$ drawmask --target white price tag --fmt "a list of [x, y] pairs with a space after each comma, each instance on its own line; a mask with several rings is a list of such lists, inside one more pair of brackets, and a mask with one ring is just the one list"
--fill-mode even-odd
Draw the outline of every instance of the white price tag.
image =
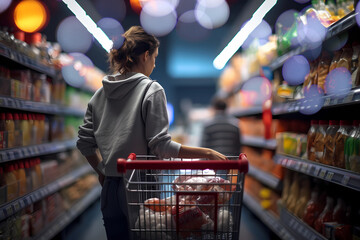
[[306, 163], [302, 163], [301, 168], [301, 172], [306, 173], [308, 168], [308, 164]]
[[327, 97], [324, 102], [324, 106], [329, 106], [330, 104], [331, 99], [328, 97]]
[[325, 176], [327, 171], [324, 169], [322, 169], [319, 174], [318, 176], [321, 178], [324, 178]]
[[334, 173], [332, 172], [328, 172], [326, 175], [326, 179], [327, 181], [331, 181], [334, 175]]
[[343, 185], [347, 185], [350, 179], [350, 177], [345, 175], [344, 175], [341, 182]]
[[314, 176], [318, 176], [320, 169], [319, 167], [315, 167], [314, 174]]

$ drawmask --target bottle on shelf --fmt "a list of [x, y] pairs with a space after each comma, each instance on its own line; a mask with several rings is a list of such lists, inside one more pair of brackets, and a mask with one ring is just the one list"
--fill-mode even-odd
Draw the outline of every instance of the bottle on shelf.
[[24, 113], [22, 114], [20, 114], [20, 127], [22, 132], [23, 146], [28, 146], [30, 143], [30, 128], [29, 124], [28, 115]]
[[353, 123], [352, 128], [349, 133], [348, 136], [345, 141], [344, 153], [345, 163], [345, 168], [348, 170], [350, 170], [350, 162], [349, 160], [353, 153], [354, 149], [354, 140], [358, 130], [359, 126], [359, 122], [358, 120], [354, 120]]
[[334, 201], [333, 197], [329, 196], [327, 196], [326, 199], [326, 204], [324, 209], [316, 220], [315, 219], [314, 227], [316, 231], [323, 234], [323, 229], [325, 221], [326, 222], [332, 222], [333, 220]]
[[12, 164], [8, 164], [5, 169], [5, 177], [7, 188], [7, 201], [9, 201], [14, 200], [17, 196], [18, 198], [18, 184], [15, 173], [14, 172], [14, 167]]
[[42, 174], [41, 165], [40, 167], [41, 162], [40, 158], [36, 158], [35, 160], [34, 158], [35, 170], [37, 177], [39, 186], [42, 186], [43, 183], [42, 178]]
[[0, 115], [0, 149], [6, 149], [7, 147], [7, 140], [6, 123], [6, 114], [3, 112], [1, 112]]
[[39, 115], [41, 114], [33, 114], [34, 123], [35, 131], [34, 129], [34, 134], [35, 144], [41, 144], [41, 137], [43, 136], [40, 136], [41, 132], [39, 131], [41, 131], [40, 122], [40, 117]]
[[307, 158], [312, 161], [315, 161], [315, 148], [314, 143], [315, 137], [319, 122], [318, 120], [311, 120], [311, 125], [308, 132], [307, 137]]
[[29, 159], [29, 163], [31, 172], [32, 185], [33, 189], [34, 190], [38, 189], [40, 187], [39, 178], [37, 174], [36, 168], [35, 165], [34, 159]]
[[15, 145], [16, 147], [23, 146], [22, 135], [20, 120], [19, 114], [18, 113], [14, 113], [13, 115], [14, 121], [14, 131]]
[[335, 141], [334, 152], [334, 156], [332, 164], [333, 166], [345, 169], [345, 153], [344, 155], [345, 147], [345, 142], [351, 129], [350, 122], [345, 120], [341, 120], [340, 122], [340, 126], [337, 132], [336, 131]]
[[5, 127], [8, 134], [7, 147], [9, 148], [13, 148], [15, 145], [15, 135], [14, 137], [15, 126], [13, 118], [13, 115], [10, 113], [6, 113]]
[[349, 144], [350, 153], [349, 160], [349, 170], [356, 172], [360, 172], [360, 125], [356, 133], [356, 134], [352, 140]]
[[18, 170], [19, 172], [19, 195], [21, 196], [25, 195], [28, 191], [27, 186], [27, 182], [25, 169], [24, 165], [22, 161], [20, 161], [17, 163], [19, 168]]
[[329, 123], [329, 125], [326, 130], [324, 144], [324, 154], [322, 158], [320, 159], [320, 163], [322, 163], [328, 165], [332, 165], [334, 161], [334, 156], [335, 140], [335, 136], [339, 128], [339, 121], [335, 120], [330, 120]]
[[23, 161], [25, 169], [26, 178], [27, 188], [27, 192], [31, 192], [33, 189], [32, 177], [31, 170], [30, 166], [29, 161], [30, 160], [27, 159], [23, 160]]
[[317, 129], [314, 141], [315, 151], [315, 161], [317, 162], [321, 162], [323, 158], [324, 152], [325, 142], [324, 140], [326, 135], [326, 131], [328, 123], [328, 121], [324, 120], [320, 120], [318, 129]]

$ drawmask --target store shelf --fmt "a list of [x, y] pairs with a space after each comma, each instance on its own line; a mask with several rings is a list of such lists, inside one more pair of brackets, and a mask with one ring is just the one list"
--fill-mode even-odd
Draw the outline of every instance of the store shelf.
[[295, 157], [277, 154], [274, 157], [275, 162], [282, 165], [282, 166], [295, 171], [300, 172], [313, 177], [319, 178], [326, 181], [341, 185], [348, 188], [353, 189], [360, 192], [360, 174], [343, 169], [333, 167], [302, 159]]
[[287, 228], [293, 235], [297, 239], [320, 240], [326, 240], [326, 238], [317, 232], [297, 217], [293, 215], [288, 211], [280, 204], [280, 220], [281, 224]]
[[81, 167], [62, 177], [49, 184], [34, 191], [24, 196], [14, 200], [8, 203], [6, 203], [0, 206], [0, 221], [1, 221], [33, 203], [34, 203], [45, 197], [54, 193], [76, 181], [80, 177], [94, 170], [88, 165], [85, 165]]
[[66, 211], [57, 218], [38, 235], [30, 239], [42, 240], [46, 240], [51, 239], [57, 234], [60, 232], [75, 219], [80, 215], [95, 201], [100, 197], [101, 190], [101, 186], [96, 186], [84, 197], [77, 203], [72, 207]]
[[[327, 33], [325, 40], [326, 40], [355, 26], [356, 26], [356, 13], [353, 11], [346, 16], [335, 23], [328, 28]], [[287, 59], [293, 56], [304, 53], [305, 51], [309, 50], [309, 47], [305, 46], [301, 46], [301, 47], [296, 48], [281, 56], [276, 59], [269, 65], [270, 69], [274, 71], [276, 69], [280, 68], [284, 63]]]
[[254, 107], [241, 108], [237, 108], [231, 109], [229, 110], [230, 114], [231, 114], [235, 117], [240, 118], [244, 117], [257, 116], [262, 115], [262, 110], [263, 112], [262, 106], [252, 106]]
[[248, 175], [253, 177], [258, 180], [262, 183], [268, 186], [273, 189], [277, 189], [276, 190], [280, 189], [281, 184], [281, 180], [278, 178], [269, 173], [263, 171], [250, 165], [249, 168]]
[[243, 202], [260, 220], [279, 237], [284, 240], [290, 240], [297, 239], [292, 236], [292, 235], [283, 225], [276, 216], [270, 212], [262, 208], [255, 199], [245, 192], [243, 198]]
[[[355, 88], [357, 89], [352, 89], [346, 96], [342, 98], [338, 98], [334, 95], [327, 95], [322, 97], [322, 101], [318, 101], [321, 102], [323, 101], [323, 109], [330, 108], [347, 106], [348, 105], [359, 104], [360, 102], [360, 88]], [[274, 116], [278, 115], [282, 115], [291, 113], [295, 113], [299, 112], [303, 107], [304, 109], [303, 103], [305, 103], [301, 100], [297, 100], [295, 101], [290, 101], [290, 102], [274, 104], [272, 108], [272, 112]]]
[[75, 148], [77, 139], [73, 139], [71, 140], [61, 141], [42, 144], [30, 146], [20, 147], [3, 150], [0, 151], [0, 163], [6, 162], [14, 160], [33, 157], [43, 155], [64, 151], [68, 149]]
[[45, 74], [51, 77], [56, 77], [57, 73], [57, 71], [53, 68], [30, 58], [29, 57], [10, 48], [0, 43], [0, 56], [4, 57], [14, 62], [27, 67], [31, 69]]
[[275, 150], [276, 148], [276, 141], [275, 139], [271, 139], [267, 140], [263, 138], [259, 137], [251, 136], [242, 136], [241, 141], [242, 145], [246, 145], [247, 146], [264, 148], [272, 150]]
[[85, 111], [74, 108], [56, 105], [57, 104], [51, 104], [39, 102], [29, 101], [10, 97], [2, 96], [0, 96], [0, 108], [7, 108], [20, 110], [25, 111], [40, 113], [51, 114], [64, 115], [68, 115], [80, 117], [84, 117]]

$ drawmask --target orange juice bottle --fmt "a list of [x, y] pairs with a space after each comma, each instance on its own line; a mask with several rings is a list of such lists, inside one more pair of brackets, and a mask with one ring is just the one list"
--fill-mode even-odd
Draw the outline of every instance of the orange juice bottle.
[[21, 196], [26, 194], [27, 193], [27, 189], [26, 174], [24, 165], [22, 161], [18, 162], [20, 163], [15, 163], [18, 165], [19, 183], [19, 195]]
[[35, 166], [34, 159], [30, 159], [29, 161], [30, 165], [31, 173], [32, 184], [33, 190], [37, 190], [35, 189], [39, 188], [39, 181], [36, 171]]
[[10, 201], [14, 199], [18, 196], [18, 185], [17, 181], [16, 176], [14, 173], [14, 167], [11, 163], [10, 165], [7, 165], [5, 169], [5, 177], [7, 188], [7, 201]]
[[41, 142], [40, 143], [40, 138], [39, 133], [40, 123], [39, 119], [38, 114], [32, 114], [34, 123], [33, 133], [34, 135], [35, 144], [40, 144]]
[[6, 113], [5, 128], [8, 133], [8, 148], [11, 148], [15, 146], [15, 137], [14, 133], [15, 129], [15, 124], [13, 120], [13, 115], [10, 113]]
[[30, 144], [30, 124], [28, 119], [28, 115], [26, 114], [21, 114], [20, 117], [20, 126], [22, 133], [23, 145], [26, 146]]
[[25, 169], [26, 178], [27, 188], [27, 192], [31, 192], [33, 189], [32, 178], [31, 174], [31, 170], [29, 162], [29, 160], [27, 159], [23, 161]]
[[20, 122], [20, 117], [18, 113], [14, 113], [13, 115], [14, 121], [15, 130], [14, 132], [15, 142], [15, 146], [23, 146], [22, 135], [21, 127]]
[[38, 182], [39, 186], [42, 186], [42, 171], [40, 166], [41, 162], [40, 158], [36, 158], [35, 161], [35, 169], [38, 180]]
[[38, 144], [43, 143], [45, 128], [45, 116], [42, 114], [37, 114], [36, 118], [37, 118], [38, 123], [38, 127], [37, 142]]

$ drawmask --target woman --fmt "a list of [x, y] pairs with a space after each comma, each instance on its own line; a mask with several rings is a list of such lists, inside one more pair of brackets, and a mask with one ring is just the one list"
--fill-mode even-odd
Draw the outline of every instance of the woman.
[[[113, 49], [109, 55], [109, 61], [115, 74], [103, 77], [103, 86], [93, 96], [90, 101], [84, 118], [84, 122], [79, 129], [79, 139], [77, 143], [78, 148], [99, 175], [99, 180], [103, 188], [101, 196], [101, 205], [106, 232], [108, 239], [129, 239], [128, 232], [126, 206], [122, 179], [117, 172], [116, 162], [118, 158], [126, 158], [130, 153], [143, 154], [152, 154], [162, 158], [176, 157], [183, 158], [205, 158], [213, 160], [226, 160], [224, 155], [211, 149], [185, 146], [172, 141], [168, 131], [168, 119], [166, 105], [166, 99], [164, 91], [160, 84], [148, 79], [155, 67], [155, 60], [158, 55], [159, 42], [154, 36], [147, 34], [140, 26], [134, 26], [124, 33], [124, 44], [118, 49]], [[95, 153], [98, 148], [101, 158]]]

